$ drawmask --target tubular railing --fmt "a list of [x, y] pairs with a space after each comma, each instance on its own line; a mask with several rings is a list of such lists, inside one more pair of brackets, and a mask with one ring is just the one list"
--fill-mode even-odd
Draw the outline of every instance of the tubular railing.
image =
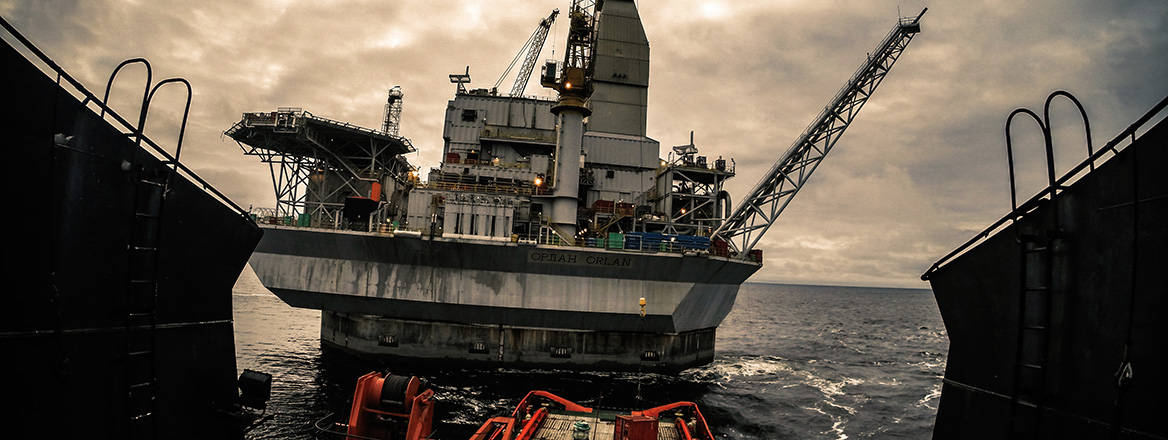
[[463, 192], [468, 192], [490, 194], [525, 195], [546, 195], [552, 192], [547, 188], [522, 185], [504, 185], [450, 182], [440, 181], [435, 180], [417, 184], [414, 188], [425, 189], [433, 189]]
[[143, 115], [141, 123], [140, 132], [144, 130], [145, 126], [146, 118], [148, 114], [150, 105], [153, 101], [154, 94], [164, 85], [168, 84], [177, 83], [184, 85], [187, 93], [184, 111], [178, 135], [174, 157], [174, 170], [177, 170], [183, 141], [187, 124], [191, 102], [193, 96], [191, 84], [185, 78], [169, 78], [156, 84], [150, 92], [149, 96], [144, 105]]
[[[1007, 119], [1006, 130], [1008, 158], [1011, 177], [1011, 185], [1012, 211], [937, 261], [922, 275], [921, 279], [927, 281], [932, 273], [942, 266], [984, 240], [1008, 223], [1013, 223], [1038, 207], [1049, 194], [1052, 198], [1056, 191], [1066, 187], [1071, 183], [1086, 174], [1081, 174], [1084, 170], [1093, 171], [1096, 163], [1108, 152], [1118, 154], [1117, 146], [1127, 138], [1133, 143], [1136, 139], [1136, 132], [1168, 106], [1168, 96], [1162, 99], [1147, 112], [1097, 151], [1092, 151], [1089, 123], [1079, 101], [1065, 91], [1056, 91], [1047, 97], [1045, 113], [1048, 119], [1045, 123], [1032, 111], [1025, 109], [1019, 109], [1012, 112], [1010, 118], [1019, 113], [1029, 113], [1044, 131], [1044, 138], [1047, 150], [1048, 186], [1020, 205], [1016, 203], [1016, 189], [1013, 176], [1013, 163], [1010, 142], [1010, 119]], [[1087, 137], [1089, 156], [1058, 179], [1054, 179], [1053, 150], [1049, 133], [1049, 106], [1054, 97], [1059, 95], [1068, 97], [1076, 104], [1084, 118]]]
[[[89, 109], [104, 119], [107, 114], [137, 139], [139, 143], [144, 142], [167, 164], [172, 164], [176, 172], [181, 171], [185, 176], [221, 202], [237, 211], [240, 215], [250, 219], [247, 212], [183, 164], [179, 163], [176, 156], [172, 156], [164, 149], [144, 134], [143, 129], [150, 96], [150, 83], [147, 84], [138, 125], [132, 124], [111, 108], [105, 99], [100, 100], [81, 83], [69, 74], [17, 30], [6, 20], [0, 17], [0, 25], [29, 52], [59, 78], [58, 85], [63, 87], [59, 80], [62, 79], [71, 86], [84, 98], [81, 102], [82, 106], [89, 108], [91, 104], [98, 107]], [[148, 66], [148, 82], [150, 77], [149, 64], [145, 59], [135, 58], [124, 62], [115, 69], [114, 75], [126, 64], [140, 61]], [[109, 87], [113, 80], [112, 74], [105, 95], [108, 99]]]
[[[627, 235], [619, 241], [611, 241], [606, 237], [588, 239], [582, 238], [574, 245], [563, 241], [549, 226], [541, 225], [540, 229], [518, 236], [518, 241], [504, 237], [496, 237], [435, 233], [432, 237], [450, 240], [517, 242], [521, 244], [556, 246], [560, 247], [586, 249], [596, 251], [616, 251], [654, 253], [669, 253], [682, 254], [688, 252], [707, 252], [712, 256], [727, 257], [732, 256], [727, 250], [720, 250], [715, 246], [701, 247], [674, 241], [664, 240], [656, 241], [639, 238], [637, 247], [627, 247], [626, 242], [631, 238]], [[284, 228], [295, 228], [363, 232], [389, 236], [404, 231], [424, 237], [431, 237], [429, 228], [416, 228], [401, 226], [395, 228], [388, 225], [376, 225], [370, 230], [348, 228], [347, 222], [339, 221], [332, 223], [318, 223], [311, 226], [300, 226], [296, 217], [276, 215], [274, 208], [252, 208], [249, 214], [256, 215], [256, 220], [259, 224], [276, 226]]]

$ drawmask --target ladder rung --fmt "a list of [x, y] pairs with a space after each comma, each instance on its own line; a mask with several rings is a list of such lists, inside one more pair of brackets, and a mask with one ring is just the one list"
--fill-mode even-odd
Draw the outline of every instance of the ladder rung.
[[159, 187], [165, 187], [164, 183], [157, 182], [146, 179], [139, 179], [139, 182], [142, 183]]
[[133, 279], [135, 280], [130, 280], [130, 283], [139, 284], [145, 284], [154, 283], [157, 281], [145, 279]]
[[155, 247], [143, 246], [129, 246], [131, 250], [140, 251], [145, 251], [156, 252], [157, 248]]
[[153, 379], [142, 382], [129, 385], [129, 390], [132, 392], [138, 390], [144, 389], [153, 386], [155, 380]]
[[154, 315], [154, 312], [132, 312], [127, 315], [132, 318], [145, 317], [149, 317]]
[[132, 421], [136, 421], [144, 419], [153, 415], [153, 412], [145, 412], [147, 413], [138, 414], [131, 416], [130, 419]]
[[1026, 249], [1025, 252], [1030, 253], [1046, 252], [1049, 248], [1045, 246], [1041, 246], [1039, 247], [1032, 248], [1030, 249]]
[[141, 350], [139, 351], [133, 351], [128, 353], [128, 355], [132, 357], [145, 355], [153, 353], [153, 351], [149, 350]]
[[1034, 364], [1022, 363], [1024, 364], [1019, 364], [1023, 367], [1034, 369], [1041, 369], [1046, 368], [1043, 366], [1038, 364]]
[[1035, 325], [1027, 325], [1022, 328], [1029, 330], [1044, 331], [1045, 332], [1046, 328], [1045, 326]]
[[1046, 286], [1036, 286], [1032, 287], [1028, 287], [1024, 290], [1031, 291], [1049, 291], [1049, 288]]
[[159, 216], [151, 214], [137, 212], [134, 214], [138, 217], [143, 218], [155, 219], [159, 218]]

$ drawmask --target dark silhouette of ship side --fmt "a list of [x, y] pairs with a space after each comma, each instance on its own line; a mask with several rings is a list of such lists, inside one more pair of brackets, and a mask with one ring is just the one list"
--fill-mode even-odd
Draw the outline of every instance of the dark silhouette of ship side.
[[1032, 129], [1010, 122], [1032, 117], [1045, 137], [1047, 187], [1021, 205], [1013, 193], [1013, 211], [937, 263], [921, 278], [930, 281], [951, 342], [934, 434], [937, 439], [1032, 438], [1094, 438], [1161, 439], [1168, 437], [1168, 428], [1161, 421], [1168, 384], [1168, 356], [1163, 339], [1168, 333], [1165, 269], [1168, 265], [1168, 186], [1162, 168], [1168, 161], [1168, 123], [1161, 121], [1147, 129], [1148, 122], [1163, 115], [1168, 97], [1099, 150], [1091, 149], [1089, 121], [1083, 113], [1090, 157], [1056, 180], [1048, 110], [1061, 96], [1082, 109], [1077, 100], [1063, 91], [1049, 96], [1043, 118], [1025, 108], [1014, 111], [1006, 121], [1007, 147], [1013, 168], [1011, 129]]
[[[8, 407], [16, 409], [4, 436], [10, 438], [210, 439], [239, 438], [257, 414], [240, 408], [242, 403], [261, 408], [270, 389], [270, 376], [247, 371], [237, 382], [231, 289], [262, 233], [243, 211], [180, 163], [181, 134], [173, 156], [141, 133], [151, 94], [145, 94], [137, 125], [116, 114], [5, 21], [0, 21], [15, 42], [0, 45], [4, 102], [0, 114], [9, 162], [5, 172], [11, 209], [6, 221], [10, 239], [4, 249], [5, 306], [0, 314], [0, 346], [5, 354], [2, 370]], [[146, 89], [186, 84], [184, 79], [169, 79], [151, 85], [148, 77]], [[147, 61], [136, 58], [118, 67], [141, 64], [149, 68]]]

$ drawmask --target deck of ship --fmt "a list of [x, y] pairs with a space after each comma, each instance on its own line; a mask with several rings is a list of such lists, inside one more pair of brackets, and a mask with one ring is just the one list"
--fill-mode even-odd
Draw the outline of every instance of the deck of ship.
[[[591, 427], [589, 436], [590, 440], [614, 438], [615, 425], [614, 420], [614, 414], [601, 411], [592, 413], [550, 413], [531, 438], [549, 440], [572, 440], [573, 424], [580, 421], [587, 423]], [[658, 440], [680, 440], [680, 435], [677, 428], [673, 423], [666, 421], [658, 421]]]

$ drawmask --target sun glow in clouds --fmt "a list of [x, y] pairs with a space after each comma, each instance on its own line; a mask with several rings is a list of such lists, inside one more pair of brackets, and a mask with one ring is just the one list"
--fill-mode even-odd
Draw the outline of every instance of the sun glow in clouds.
[[373, 48], [387, 48], [392, 49], [408, 45], [413, 42], [413, 37], [409, 34], [396, 29], [387, 31], [368, 40], [367, 45]]
[[713, 20], [724, 18], [730, 14], [730, 9], [726, 4], [720, 1], [707, 1], [702, 3], [698, 10], [704, 18], [709, 19], [715, 19]]

